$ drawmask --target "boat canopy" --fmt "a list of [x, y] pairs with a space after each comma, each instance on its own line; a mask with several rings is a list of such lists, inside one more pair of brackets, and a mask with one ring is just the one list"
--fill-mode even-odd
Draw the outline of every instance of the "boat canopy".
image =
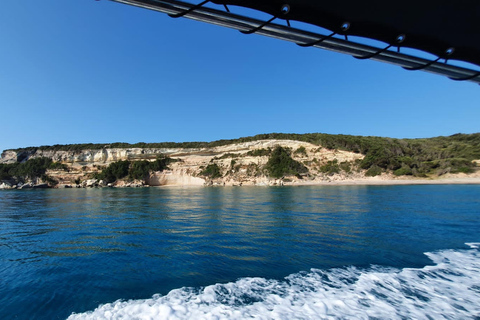
[[[480, 83], [480, 73], [476, 67], [480, 65], [480, 0], [413, 0], [393, 1], [367, 0], [363, 1], [353, 0], [330, 1], [314, 0], [215, 0], [192, 3], [173, 0], [111, 0], [164, 12], [173, 17], [185, 17], [237, 29], [244, 33], [256, 33], [280, 39], [294, 42], [302, 46], [311, 46], [346, 53], [360, 59], [374, 59], [399, 65], [408, 70], [423, 70], [448, 76], [454, 80], [468, 80]], [[268, 14], [272, 17], [262, 21], [240, 14], [233, 13], [236, 6], [257, 10]], [[316, 33], [309, 30], [295, 28], [292, 24], [293, 20], [320, 27], [325, 31]], [[435, 58], [427, 59], [415, 54], [402, 52], [402, 48], [412, 48], [432, 54]], [[380, 41], [383, 45], [368, 45], [351, 40], [353, 36]], [[451, 59], [472, 64], [465, 67], [449, 64]]]
[[265, 12], [278, 18], [304, 22], [324, 28], [341, 35], [351, 35], [375, 39], [394, 46], [410, 47], [428, 52], [438, 57], [466, 61], [480, 66], [480, 0], [405, 0], [399, 1], [369, 0], [365, 1], [351, 0], [332, 1], [308, 0], [213, 0], [214, 3], [247, 7]]

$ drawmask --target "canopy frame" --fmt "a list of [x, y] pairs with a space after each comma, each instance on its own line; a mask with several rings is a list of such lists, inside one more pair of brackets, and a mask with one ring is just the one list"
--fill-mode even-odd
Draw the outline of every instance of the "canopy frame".
[[[287, 26], [273, 23], [274, 17], [268, 21], [264, 21], [232, 13], [226, 5], [222, 6], [218, 5], [219, 9], [202, 6], [210, 1], [204, 1], [198, 4], [193, 4], [175, 0], [109, 0], [116, 2], [165, 13], [173, 17], [183, 17], [224, 27], [235, 29], [247, 34], [252, 33], [295, 43], [301, 46], [309, 46], [350, 55], [359, 59], [369, 59], [399, 66], [409, 70], [420, 70], [448, 77], [453, 80], [462, 81], [468, 81], [480, 84], [480, 71], [455, 65], [447, 64], [447, 58], [441, 57], [434, 60], [429, 60], [389, 49], [395, 45], [390, 45], [384, 48], [380, 48], [351, 41], [344, 35], [344, 39], [335, 37], [335, 33], [327, 35], [291, 27], [287, 19]], [[399, 49], [402, 40], [400, 35], [397, 39]], [[349, 28], [347, 24], [341, 28]], [[283, 10], [289, 10], [286, 6]], [[446, 62], [440, 62], [441, 58]]]

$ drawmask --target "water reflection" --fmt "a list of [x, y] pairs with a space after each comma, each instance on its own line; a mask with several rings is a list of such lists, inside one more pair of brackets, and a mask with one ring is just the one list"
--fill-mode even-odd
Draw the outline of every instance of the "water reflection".
[[[380, 188], [359, 186], [355, 187], [237, 188], [174, 188], [114, 189], [36, 190], [27, 193], [13, 192], [2, 194], [0, 215], [3, 222], [0, 227], [2, 240], [14, 237], [22, 240], [23, 245], [33, 245], [44, 242], [45, 250], [34, 250], [35, 255], [43, 252], [51, 257], [53, 251], [63, 255], [80, 256], [122, 251], [164, 255], [152, 251], [161, 250], [184, 251], [192, 255], [220, 256], [238, 260], [238, 256], [245, 256], [245, 261], [262, 260], [265, 255], [277, 256], [281, 247], [291, 248], [282, 252], [282, 260], [306, 260], [309, 264], [311, 258], [322, 256], [327, 263], [334, 258], [338, 260], [338, 249], [352, 254], [359, 253], [362, 247], [384, 247], [389, 249], [403, 241], [402, 231], [414, 238], [414, 229], [423, 227], [426, 220], [432, 218], [431, 207], [420, 207], [424, 215], [413, 220], [408, 215], [419, 203], [414, 194], [408, 194], [409, 199], [403, 199], [400, 191], [397, 202]], [[1, 245], [19, 250], [19, 246], [8, 240]], [[287, 256], [298, 250], [306, 257], [302, 258]]]
[[[0, 193], [0, 278], [8, 279], [8, 287], [0, 287], [0, 304], [6, 305], [11, 297], [25, 294], [25, 302], [32, 299], [43, 305], [51, 300], [52, 292], [59, 292], [60, 304], [74, 304], [79, 295], [92, 303], [74, 310], [91, 309], [102, 301], [113, 301], [120, 298], [144, 298], [182, 286], [197, 286], [230, 281], [247, 276], [277, 278], [311, 268], [325, 268], [348, 265], [365, 266], [372, 264], [413, 267], [429, 261], [419, 259], [423, 252], [436, 250], [430, 247], [441, 243], [448, 248], [455, 248], [466, 242], [479, 242], [474, 237], [480, 229], [479, 187], [474, 186], [450, 188], [435, 187], [418, 189], [414, 186], [390, 188], [372, 187], [325, 187], [266, 187], [103, 189], [36, 190]], [[443, 199], [438, 202], [424, 200], [435, 195]]]

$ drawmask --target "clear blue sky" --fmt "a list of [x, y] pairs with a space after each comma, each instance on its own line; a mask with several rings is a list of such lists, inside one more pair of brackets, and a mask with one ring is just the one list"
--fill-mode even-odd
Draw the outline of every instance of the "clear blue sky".
[[348, 56], [312, 48], [302, 48], [290, 43], [255, 35], [244, 35], [236, 31], [186, 19], [173, 19], [164, 14], [104, 0], [2, 0], [0, 6], [0, 98], [1, 122], [0, 149], [56, 144], [120, 142], [206, 141], [235, 138], [270, 132], [303, 133], [312, 132], [414, 138], [480, 132], [480, 85], [455, 82], [443, 77], [421, 72], [408, 72], [398, 67], [373, 61], [359, 61]]

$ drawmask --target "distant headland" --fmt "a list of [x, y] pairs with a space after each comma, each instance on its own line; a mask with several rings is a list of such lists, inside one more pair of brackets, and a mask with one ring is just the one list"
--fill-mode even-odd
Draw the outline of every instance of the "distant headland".
[[173, 186], [226, 186], [271, 185], [356, 184], [418, 184], [447, 183], [480, 183], [480, 133], [418, 139], [399, 139], [379, 137], [323, 134], [319, 133], [297, 134], [271, 133], [236, 139], [210, 142], [160, 143], [143, 143], [79, 144], [33, 147], [5, 150], [0, 157], [0, 189], [108, 187]]

